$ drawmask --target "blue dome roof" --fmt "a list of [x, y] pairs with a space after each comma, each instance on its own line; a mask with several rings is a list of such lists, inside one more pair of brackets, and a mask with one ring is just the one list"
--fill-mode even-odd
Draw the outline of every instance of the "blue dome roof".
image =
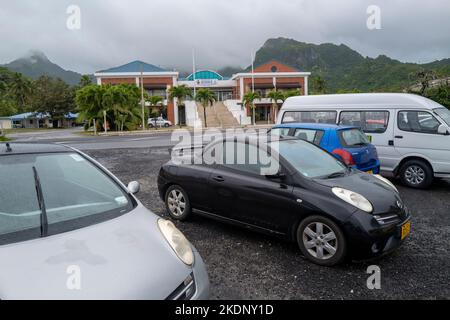
[[[200, 70], [192, 74], [187, 77], [187, 80], [190, 81], [202, 79], [212, 79], [223, 80], [223, 77], [219, 74], [216, 72], [209, 70]], [[194, 76], [195, 74], [195, 78]]]

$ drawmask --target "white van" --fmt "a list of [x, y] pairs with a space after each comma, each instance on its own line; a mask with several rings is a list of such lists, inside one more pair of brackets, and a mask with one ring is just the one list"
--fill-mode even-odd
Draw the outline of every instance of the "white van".
[[450, 111], [443, 106], [429, 99], [414, 94], [392, 93], [369, 93], [365, 94], [341, 94], [291, 97], [285, 101], [278, 115], [277, 124], [293, 122], [311, 123], [328, 123], [360, 126], [378, 150], [382, 171], [399, 177], [405, 185], [417, 188], [426, 188], [432, 183], [433, 177], [442, 178], [450, 178]]

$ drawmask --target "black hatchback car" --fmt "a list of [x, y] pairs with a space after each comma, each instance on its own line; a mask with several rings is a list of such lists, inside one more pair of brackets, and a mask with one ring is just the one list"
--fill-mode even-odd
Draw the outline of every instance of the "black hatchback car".
[[409, 233], [411, 225], [409, 211], [404, 204], [395, 186], [383, 177], [362, 172], [347, 166], [329, 153], [307, 141], [291, 138], [280, 137], [274, 140], [262, 142], [257, 137], [247, 137], [243, 139], [221, 139], [213, 142], [194, 155], [182, 149], [173, 151], [172, 160], [162, 166], [158, 179], [159, 192], [167, 207], [168, 212], [173, 219], [185, 220], [192, 212], [281, 237], [297, 242], [302, 252], [309, 260], [320, 265], [331, 266], [341, 262], [346, 256], [357, 260], [380, 256], [400, 246]]

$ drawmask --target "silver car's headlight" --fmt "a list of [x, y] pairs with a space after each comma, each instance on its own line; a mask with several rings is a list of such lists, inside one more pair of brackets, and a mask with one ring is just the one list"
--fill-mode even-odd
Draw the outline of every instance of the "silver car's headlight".
[[194, 262], [194, 256], [191, 245], [181, 231], [177, 229], [175, 225], [170, 221], [163, 219], [158, 219], [158, 226], [161, 232], [164, 236], [167, 241], [172, 248], [180, 259], [183, 262], [188, 265], [192, 265]]
[[369, 213], [373, 212], [373, 207], [372, 205], [366, 198], [359, 194], [355, 192], [345, 189], [337, 187], [333, 187], [335, 188], [332, 188], [332, 192], [338, 197], [348, 203], [360, 209]]
[[392, 182], [378, 174], [374, 175], [374, 176], [388, 185], [392, 188], [397, 192], [398, 192], [398, 190], [394, 185]]

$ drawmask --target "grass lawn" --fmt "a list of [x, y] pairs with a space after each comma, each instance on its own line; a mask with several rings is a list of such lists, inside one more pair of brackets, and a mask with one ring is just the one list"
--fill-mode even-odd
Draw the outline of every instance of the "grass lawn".
[[4, 136], [0, 136], [0, 142], [3, 142], [10, 141], [10, 139]]

